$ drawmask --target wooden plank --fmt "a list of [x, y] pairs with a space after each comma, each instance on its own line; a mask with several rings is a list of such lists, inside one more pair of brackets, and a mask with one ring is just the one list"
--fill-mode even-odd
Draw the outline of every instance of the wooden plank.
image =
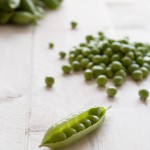
[[31, 27], [24, 28], [19, 27], [1, 26], [0, 29], [0, 72], [1, 70], [0, 77], [0, 132], [0, 148], [1, 150], [5, 149], [10, 150], [20, 150], [24, 148], [25, 136], [26, 120], [26, 116], [29, 99], [30, 71], [30, 67], [31, 51], [33, 28]]

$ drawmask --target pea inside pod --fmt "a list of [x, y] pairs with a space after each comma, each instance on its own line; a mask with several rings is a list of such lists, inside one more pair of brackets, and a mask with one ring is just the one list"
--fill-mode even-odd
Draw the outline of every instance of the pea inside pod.
[[88, 108], [78, 112], [78, 113], [73, 114], [50, 127], [47, 131], [44, 137], [40, 146], [40, 147], [45, 146], [45, 147], [54, 148], [54, 149], [64, 147], [80, 139], [100, 126], [101, 126], [104, 121], [105, 117], [106, 109], [102, 107], [91, 107], [93, 108]]

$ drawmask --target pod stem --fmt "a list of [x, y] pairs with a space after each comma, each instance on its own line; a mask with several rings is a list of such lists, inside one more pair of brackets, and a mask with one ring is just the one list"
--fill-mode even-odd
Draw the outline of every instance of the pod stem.
[[105, 109], [108, 110], [112, 107], [110, 104], [110, 106]]

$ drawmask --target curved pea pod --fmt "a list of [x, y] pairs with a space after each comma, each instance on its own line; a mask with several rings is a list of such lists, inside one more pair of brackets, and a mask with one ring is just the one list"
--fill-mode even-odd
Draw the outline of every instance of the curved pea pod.
[[47, 8], [54, 9], [58, 7], [59, 7], [60, 3], [60, 1], [58, 0], [43, 0], [43, 1], [45, 4]]
[[36, 20], [34, 15], [28, 12], [25, 12], [21, 11], [23, 12], [19, 11], [21, 12], [17, 11], [19, 12], [15, 12], [11, 18], [11, 22], [16, 23], [14, 24], [25, 25], [32, 23], [35, 23], [36, 21]]
[[8, 23], [13, 13], [0, 13], [0, 24], [4, 24]]
[[3, 11], [8, 11], [16, 9], [18, 6], [19, 8], [20, 2], [20, 0], [0, 0], [0, 10]]
[[46, 147], [57, 149], [58, 148], [64, 147], [80, 139], [88, 134], [102, 125], [105, 119], [105, 117], [106, 109], [102, 107], [91, 107], [93, 108], [88, 108], [83, 110], [68, 117], [55, 124], [48, 129], [44, 137], [40, 146], [39, 147], [45, 146]]

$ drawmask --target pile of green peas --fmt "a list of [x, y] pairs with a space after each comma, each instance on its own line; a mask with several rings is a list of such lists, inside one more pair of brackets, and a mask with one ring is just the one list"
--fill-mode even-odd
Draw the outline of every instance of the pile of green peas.
[[97, 37], [95, 37], [91, 35], [86, 36], [85, 41], [84, 43], [80, 43], [79, 46], [73, 48], [69, 53], [69, 64], [67, 65], [63, 65], [63, 72], [66, 73], [71, 73], [72, 70], [73, 72], [80, 71], [84, 71], [84, 77], [86, 81], [94, 79], [96, 79], [98, 86], [104, 86], [108, 83], [108, 79], [112, 79], [113, 82], [115, 86], [121, 86], [124, 82], [127, 76], [131, 76], [131, 78], [135, 81], [140, 81], [144, 79], [149, 75], [150, 67], [150, 45], [145, 43], [137, 42], [131, 42], [130, 43], [129, 38], [125, 38], [117, 40], [108, 38], [103, 32], [99, 32]]
[[36, 24], [36, 21], [44, 16], [44, 10], [48, 8], [49, 9], [55, 9], [59, 7], [62, 0], [0, 0], [0, 24], [15, 23], [13, 24], [26, 25], [32, 23]]
[[66, 117], [62, 122], [60, 122], [51, 127], [46, 133], [40, 146], [44, 146], [52, 148], [59, 148], [65, 146], [66, 146], [77, 140], [78, 140], [87, 134], [91, 132], [101, 125], [103, 124], [106, 109], [102, 107], [93, 107], [81, 113], [79, 111], [79, 114], [75, 116], [74, 115], [70, 118], [69, 116], [68, 120]]

